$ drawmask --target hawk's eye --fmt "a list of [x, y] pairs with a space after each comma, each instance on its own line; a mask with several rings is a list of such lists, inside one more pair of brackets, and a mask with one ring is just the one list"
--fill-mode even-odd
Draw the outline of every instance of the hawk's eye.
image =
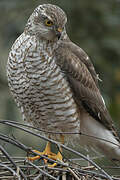
[[52, 26], [53, 24], [54, 23], [50, 20], [46, 19], [45, 21], [45, 25], [48, 26]]

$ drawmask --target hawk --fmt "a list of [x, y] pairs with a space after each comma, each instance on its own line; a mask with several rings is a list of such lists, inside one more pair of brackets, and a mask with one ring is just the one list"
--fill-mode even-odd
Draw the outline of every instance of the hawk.
[[[120, 160], [120, 141], [110, 115], [107, 109], [104, 101], [99, 89], [98, 83], [99, 79], [97, 74], [91, 61], [87, 54], [78, 46], [71, 41], [67, 35], [65, 26], [67, 22], [67, 18], [65, 12], [60, 8], [51, 4], [44, 4], [37, 7], [29, 18], [25, 27], [24, 31], [17, 39], [13, 45], [9, 54], [7, 68], [8, 83], [13, 96], [23, 115], [23, 118], [28, 122], [32, 123], [35, 127], [54, 132], [62, 132], [62, 135], [49, 134], [50, 138], [56, 139], [58, 141], [64, 140], [67, 141], [77, 139], [77, 144], [96, 147], [111, 159]], [[49, 142], [42, 154], [52, 155], [55, 156], [50, 150], [50, 144]], [[55, 158], [62, 160], [63, 159], [59, 151]], [[70, 135], [65, 135], [64, 132], [77, 133]], [[88, 135], [80, 135], [80, 133]]]

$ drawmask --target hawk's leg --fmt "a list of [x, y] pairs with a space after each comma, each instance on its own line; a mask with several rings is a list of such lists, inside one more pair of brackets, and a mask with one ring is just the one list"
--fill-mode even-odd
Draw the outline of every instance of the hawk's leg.
[[[52, 152], [51, 151], [51, 147], [49, 146], [51, 146], [50, 142], [48, 142], [44, 151], [42, 152], [40, 152], [36, 150], [33, 151], [39, 153], [41, 155], [45, 155], [49, 158], [55, 160], [62, 161], [63, 158], [61, 153], [62, 151], [61, 147], [59, 152], [58, 150], [58, 153], [56, 154]], [[32, 157], [28, 157], [28, 160], [33, 161], [41, 158], [40, 157], [39, 155], [36, 156]], [[60, 141], [63, 145], [64, 143], [64, 136], [62, 135], [60, 135]], [[57, 165], [57, 163], [56, 163], [53, 164], [48, 166], [53, 167]], [[46, 164], [48, 160], [46, 159], [44, 159], [44, 161]]]
[[[63, 160], [62, 153], [61, 155], [62, 151], [62, 148], [60, 146], [58, 153], [53, 156], [50, 157], [51, 159], [61, 161]], [[61, 144], [64, 144], [64, 135], [61, 134], [60, 136], [60, 140]], [[58, 163], [54, 163], [54, 164], [48, 166], [52, 167], [55, 167], [57, 164]], [[49, 156], [48, 155], [48, 157], [49, 157]]]

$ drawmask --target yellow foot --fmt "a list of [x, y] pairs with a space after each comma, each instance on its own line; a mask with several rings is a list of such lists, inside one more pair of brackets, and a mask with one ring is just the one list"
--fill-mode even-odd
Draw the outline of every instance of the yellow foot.
[[[40, 152], [36, 150], [33, 151], [36, 152], [41, 155], [44, 155], [53, 160], [58, 161], [62, 161], [63, 158], [62, 157], [61, 153], [59, 152], [56, 154], [52, 152], [51, 151], [50, 146], [50, 142], [48, 142], [44, 151], [42, 152]], [[33, 161], [41, 158], [42, 157], [38, 155], [33, 157], [28, 157], [27, 159], [31, 161]], [[51, 164], [53, 165], [47, 165], [50, 167], [54, 167], [58, 164], [56, 163]], [[48, 160], [46, 159], [44, 159], [44, 161], [46, 164]]]
[[[63, 158], [60, 152], [59, 152], [53, 156], [50, 157], [48, 156], [50, 158], [57, 161], [62, 161], [63, 159]], [[57, 163], [53, 163], [51, 166], [50, 164], [47, 166], [52, 167], [53, 167], [57, 166]]]

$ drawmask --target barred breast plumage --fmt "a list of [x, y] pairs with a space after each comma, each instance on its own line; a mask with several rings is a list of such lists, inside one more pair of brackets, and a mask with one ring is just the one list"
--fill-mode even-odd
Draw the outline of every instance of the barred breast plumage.
[[31, 37], [23, 33], [15, 42], [13, 46], [9, 55], [8, 64], [8, 75], [9, 85], [13, 95], [15, 99], [23, 114], [24, 118], [29, 122], [31, 121], [35, 126], [40, 128], [62, 132], [69, 132], [73, 131], [75, 132], [79, 132], [79, 117], [77, 107], [72, 96], [72, 92], [64, 75], [60, 69], [56, 64], [54, 54], [54, 48], [58, 45], [49, 42], [48, 44], [43, 41], [38, 41], [35, 36]]

